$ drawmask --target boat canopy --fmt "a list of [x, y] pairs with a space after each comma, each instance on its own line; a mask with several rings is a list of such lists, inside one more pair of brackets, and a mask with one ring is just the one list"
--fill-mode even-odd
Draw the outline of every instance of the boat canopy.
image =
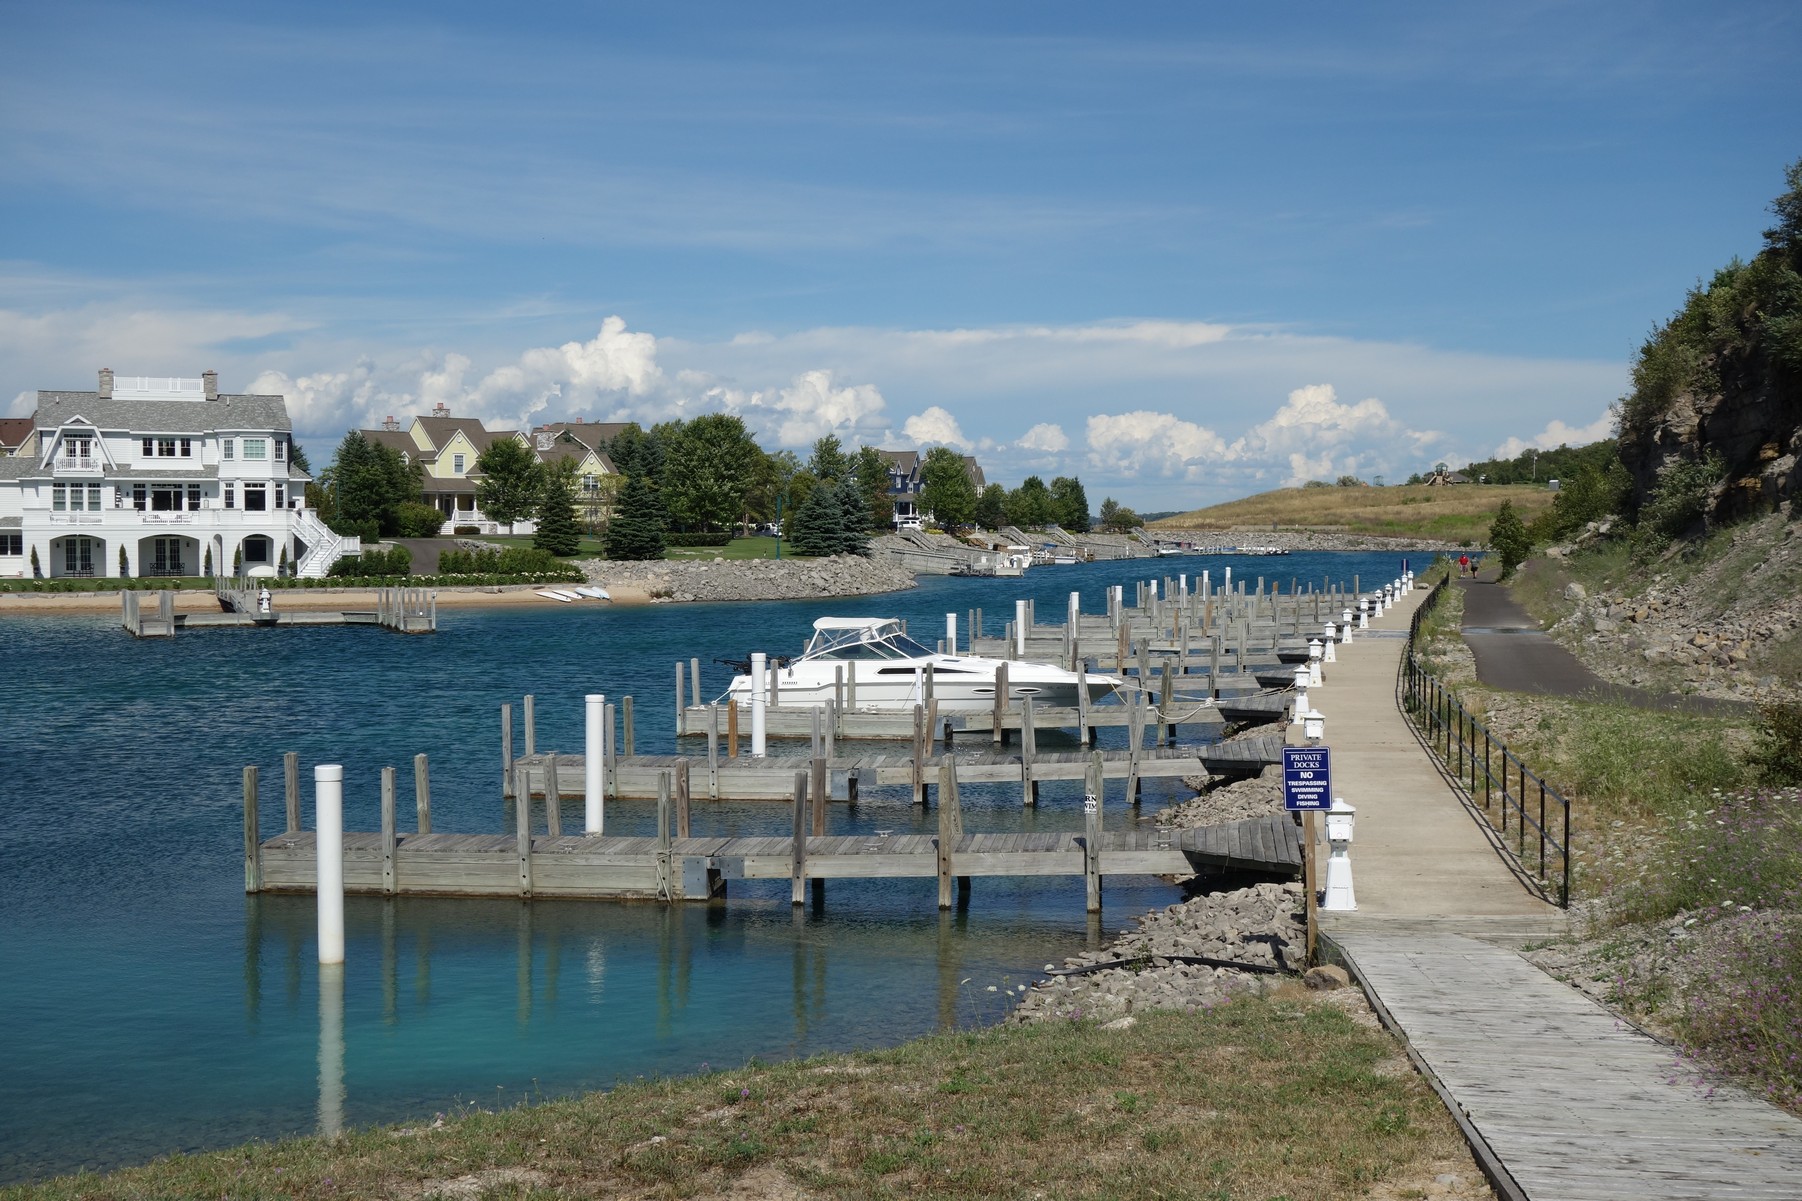
[[821, 617], [814, 622], [815, 632], [802, 659], [858, 660], [899, 660], [933, 656], [935, 652], [906, 636], [898, 618], [851, 618]]

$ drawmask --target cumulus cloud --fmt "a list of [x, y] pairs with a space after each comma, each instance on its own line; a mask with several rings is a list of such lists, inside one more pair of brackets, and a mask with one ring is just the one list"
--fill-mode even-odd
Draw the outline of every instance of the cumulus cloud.
[[1227, 454], [1228, 444], [1213, 430], [1168, 413], [1137, 411], [1120, 414], [1089, 416], [1087, 423], [1087, 441], [1090, 463], [1107, 470], [1133, 474], [1153, 472], [1167, 476], [1186, 475]]
[[1554, 449], [1561, 445], [1580, 446], [1614, 436], [1616, 422], [1612, 411], [1605, 411], [1599, 418], [1587, 426], [1579, 428], [1572, 427], [1560, 420], [1554, 419], [1538, 434], [1528, 439], [1509, 437], [1494, 450], [1493, 457], [1499, 459], [1513, 459], [1528, 449]]
[[776, 395], [772, 407], [781, 415], [775, 426], [775, 437], [782, 446], [805, 446], [827, 434], [851, 435], [878, 419], [887, 405], [879, 389], [869, 384], [837, 385], [830, 370], [814, 370], [803, 373]]
[[1276, 475], [1286, 487], [1385, 464], [1392, 458], [1416, 454], [1442, 437], [1436, 432], [1407, 429], [1392, 417], [1379, 399], [1371, 398], [1352, 404], [1340, 403], [1332, 385], [1316, 384], [1293, 390], [1275, 413], [1231, 441], [1209, 428], [1163, 412], [1142, 411], [1089, 417], [1087, 431], [1089, 463], [1099, 469], [1134, 474], [1150, 473], [1195, 482], [1207, 481], [1225, 467], [1258, 479]]
[[1023, 449], [1051, 454], [1060, 453], [1068, 449], [1070, 442], [1061, 426], [1051, 423], [1040, 423], [1032, 427], [1019, 439], [1018, 444]]
[[944, 408], [936, 405], [908, 418], [903, 425], [903, 434], [910, 440], [921, 445], [936, 444], [963, 450], [971, 449], [973, 445], [965, 436], [956, 418]]

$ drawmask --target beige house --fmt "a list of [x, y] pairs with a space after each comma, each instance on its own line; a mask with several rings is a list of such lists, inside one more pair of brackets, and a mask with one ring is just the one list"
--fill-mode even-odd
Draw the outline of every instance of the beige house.
[[604, 449], [606, 442], [625, 427], [624, 423], [558, 422], [535, 427], [532, 432], [532, 446], [537, 457], [550, 468], [567, 461], [573, 462], [578, 520], [592, 533], [601, 529], [611, 514], [613, 501], [622, 482], [614, 465]]
[[[481, 476], [476, 466], [479, 456], [497, 440], [510, 438], [530, 447], [527, 437], [517, 430], [489, 431], [479, 419], [453, 417], [446, 405], [438, 404], [429, 416], [417, 416], [406, 426], [391, 416], [377, 429], [360, 431], [365, 439], [401, 453], [404, 462], [421, 465], [424, 500], [446, 514], [448, 527], [475, 526], [481, 533], [500, 533], [499, 526], [480, 511], [476, 498]], [[531, 523], [515, 523], [514, 532], [529, 532]]]

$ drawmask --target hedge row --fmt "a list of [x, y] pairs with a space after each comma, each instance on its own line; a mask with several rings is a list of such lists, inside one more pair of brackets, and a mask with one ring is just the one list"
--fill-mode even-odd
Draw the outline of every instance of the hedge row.
[[664, 532], [663, 537], [664, 545], [671, 547], [725, 547], [733, 540], [734, 535], [730, 533], [698, 533]]

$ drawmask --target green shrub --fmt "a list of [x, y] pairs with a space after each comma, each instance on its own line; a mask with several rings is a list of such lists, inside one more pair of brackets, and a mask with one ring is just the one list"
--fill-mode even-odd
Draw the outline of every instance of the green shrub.
[[1773, 702], [1760, 706], [1755, 748], [1748, 758], [1763, 784], [1778, 787], [1802, 785], [1802, 702]]
[[397, 537], [428, 538], [437, 536], [446, 520], [445, 515], [435, 506], [413, 502], [406, 502], [394, 507], [394, 523]]
[[698, 533], [666, 532], [663, 537], [664, 545], [672, 547], [723, 547], [728, 545], [734, 536], [729, 532], [721, 533]]
[[458, 536], [471, 535], [476, 535], [480, 533], [480, 527], [475, 525], [458, 525], [453, 528], [453, 533]]
[[374, 542], [380, 539], [380, 530], [378, 521], [374, 518], [353, 522], [339, 518], [328, 523], [328, 528], [342, 537], [355, 537], [365, 542]]
[[1724, 466], [1718, 455], [1711, 453], [1701, 461], [1680, 461], [1667, 465], [1660, 473], [1650, 496], [1641, 508], [1639, 515], [1639, 529], [1648, 542], [1660, 545], [1685, 536], [1701, 523], [1706, 514], [1711, 490], [1722, 477]]

